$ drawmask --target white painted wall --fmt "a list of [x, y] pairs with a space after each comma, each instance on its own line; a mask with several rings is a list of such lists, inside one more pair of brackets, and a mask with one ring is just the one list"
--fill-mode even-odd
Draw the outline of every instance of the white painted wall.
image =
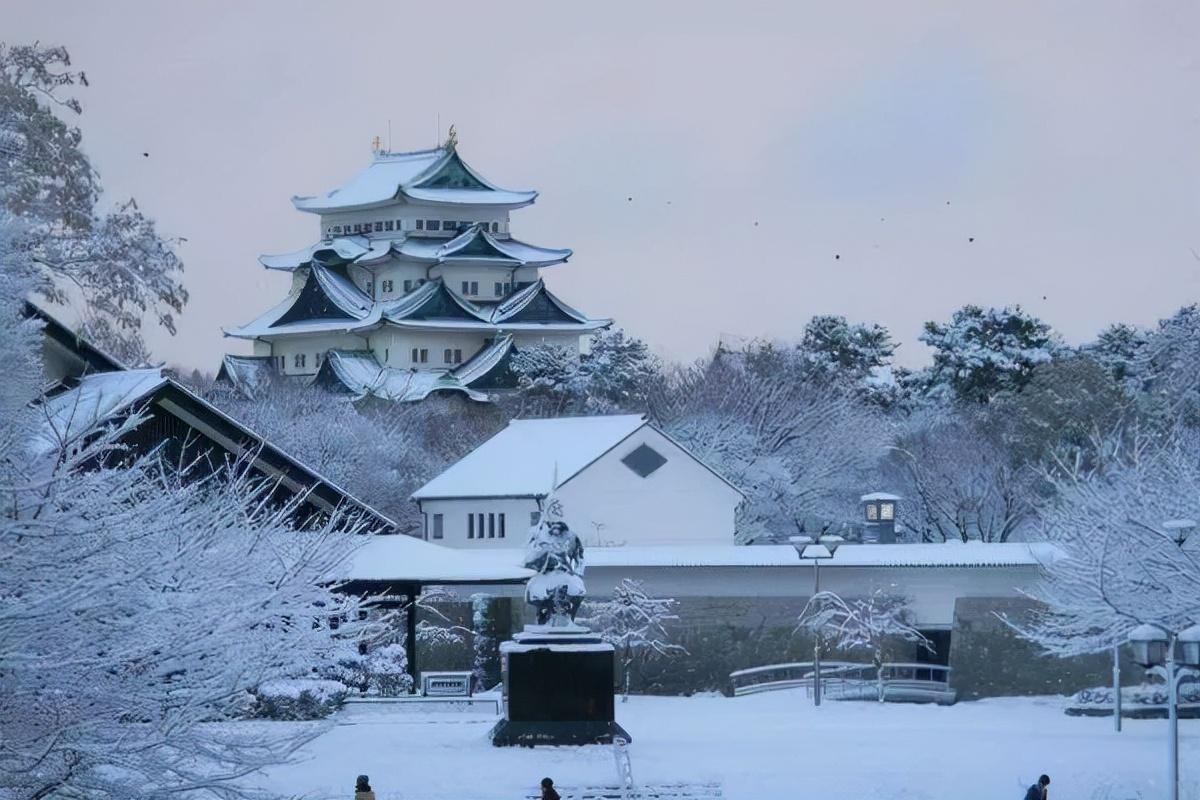
[[[370, 334], [370, 348], [382, 365], [402, 369], [431, 369], [444, 370], [458, 365], [453, 363], [447, 363], [444, 358], [446, 349], [461, 349], [463, 362], [468, 360], [483, 347], [489, 335], [482, 332], [417, 331], [387, 326]], [[428, 349], [428, 363], [413, 362], [411, 355], [413, 347]]]
[[[504, 209], [482, 207], [461, 207], [449, 208], [442, 206], [435, 207], [404, 203], [398, 203], [391, 205], [362, 211], [334, 213], [320, 216], [320, 237], [354, 235], [367, 235], [373, 238], [393, 238], [408, 234], [424, 235], [424, 231], [416, 231], [415, 220], [449, 220], [457, 222], [489, 222], [499, 222], [499, 232], [507, 235], [509, 228], [509, 212]], [[356, 234], [353, 229], [355, 224], [370, 226], [369, 232], [361, 230]], [[391, 220], [393, 228], [390, 232], [386, 230], [386, 223]], [[340, 226], [342, 230], [339, 234], [331, 231], [334, 226]], [[380, 223], [385, 230], [375, 231], [375, 223]]]
[[[431, 541], [451, 547], [481, 549], [512, 548], [523, 549], [526, 543], [531, 522], [531, 513], [537, 511], [537, 502], [532, 498], [437, 500], [424, 501], [421, 506], [426, 522], [425, 536]], [[496, 516], [496, 530], [494, 536], [468, 538], [469, 525], [468, 514], [482, 514]], [[434, 517], [437, 513], [443, 516], [443, 540], [434, 539]], [[502, 513], [505, 521], [505, 537], [499, 537], [499, 517]]]
[[[565, 507], [569, 524], [587, 543], [613, 542], [630, 544], [732, 544], [734, 540], [734, 515], [742, 496], [715, 474], [652, 427], [646, 425], [559, 488], [558, 493]], [[644, 443], [668, 459], [664, 465], [644, 479], [620, 460]]]
[[[367, 338], [347, 333], [335, 334], [314, 334], [292, 335], [275, 339], [270, 342], [270, 352], [264, 354], [284, 357], [283, 375], [316, 375], [319, 363], [330, 349], [362, 350], [367, 348]], [[303, 352], [306, 356], [306, 365], [302, 368], [295, 367], [294, 355]], [[256, 346], [256, 355], [260, 354]]]
[[[562, 500], [568, 525], [583, 539], [585, 546], [663, 544], [733, 544], [735, 511], [742, 498], [740, 494], [652, 427], [645, 426], [559, 488], [558, 497]], [[534, 499], [494, 499], [426, 500], [420, 506], [426, 514], [444, 514], [445, 545], [455, 547], [524, 547], [525, 536], [512, 537], [512, 519], [522, 519], [522, 529], [529, 525], [529, 514], [538, 508]], [[503, 541], [467, 539], [467, 513], [504, 512], [508, 514], [509, 534]], [[621, 462], [621, 458], [645, 443], [667, 458], [667, 463], [644, 479]]]
[[[434, 266], [430, 271], [431, 277], [443, 277], [448, 288], [457, 295], [471, 301], [498, 302], [512, 292], [504, 293], [504, 284], [514, 284], [519, 280], [536, 280], [536, 276], [531, 279], [513, 279], [514, 269], [507, 267], [466, 265], [460, 264]], [[477, 292], [464, 292], [462, 283], [477, 283]], [[495, 285], [498, 281], [501, 285], [501, 295], [495, 293]]]

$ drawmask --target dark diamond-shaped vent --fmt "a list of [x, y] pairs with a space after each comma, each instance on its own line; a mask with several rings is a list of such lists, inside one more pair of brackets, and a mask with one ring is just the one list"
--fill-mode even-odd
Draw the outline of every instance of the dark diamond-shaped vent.
[[622, 458], [622, 462], [633, 471], [643, 478], [647, 477], [666, 463], [667, 459], [649, 446], [643, 444]]

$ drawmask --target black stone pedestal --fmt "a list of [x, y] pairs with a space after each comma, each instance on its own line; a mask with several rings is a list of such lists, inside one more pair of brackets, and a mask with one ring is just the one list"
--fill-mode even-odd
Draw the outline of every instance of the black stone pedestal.
[[611, 743], [615, 737], [631, 738], [615, 721], [613, 647], [580, 628], [559, 632], [539, 626], [531, 626], [500, 646], [505, 697], [505, 717], [491, 730], [491, 741], [497, 746], [577, 745]]

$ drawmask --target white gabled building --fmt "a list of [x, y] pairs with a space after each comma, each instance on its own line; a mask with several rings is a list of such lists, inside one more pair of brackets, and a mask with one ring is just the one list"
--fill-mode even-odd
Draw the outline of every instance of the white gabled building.
[[224, 331], [227, 336], [253, 342], [253, 356], [226, 356], [220, 377], [242, 387], [253, 385], [267, 372], [313, 381], [333, 391], [388, 400], [419, 400], [434, 391], [461, 393], [476, 400], [487, 399], [482, 390], [506, 386], [506, 360], [512, 349], [547, 342], [583, 352], [592, 333], [611, 324], [611, 320], [590, 318], [548, 291], [540, 270], [566, 262], [573, 252], [523, 243], [510, 234], [510, 212], [534, 203], [537, 192], [506, 190], [487, 181], [460, 158], [453, 135], [441, 148], [401, 153], [377, 151], [371, 164], [344, 185], [318, 196], [291, 198], [296, 209], [319, 217], [320, 241], [299, 251], [259, 258], [265, 269], [291, 273], [292, 287], [283, 301], [249, 323]]
[[413, 494], [425, 518], [425, 538], [455, 548], [523, 548], [541, 501], [552, 488], [565, 507], [568, 521], [587, 547], [657, 545], [734, 544], [735, 511], [744, 498], [740, 490], [640, 415], [599, 416], [516, 420]]

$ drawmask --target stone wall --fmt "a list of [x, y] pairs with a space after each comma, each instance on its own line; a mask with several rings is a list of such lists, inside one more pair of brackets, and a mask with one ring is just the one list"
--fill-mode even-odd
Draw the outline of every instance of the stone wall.
[[[1006, 623], [1006, 619], [1018, 625], [1028, 622], [1040, 604], [1027, 598], [960, 598], [956, 603], [950, 652], [951, 680], [961, 700], [1000, 696], [1071, 694], [1084, 688], [1111, 685], [1112, 654], [1105, 653], [1081, 657], [1059, 658], [1042, 654], [1035, 645], [1023, 639]], [[1128, 660], [1128, 653], [1122, 652], [1122, 681], [1128, 684], [1143, 681], [1143, 671]]]

